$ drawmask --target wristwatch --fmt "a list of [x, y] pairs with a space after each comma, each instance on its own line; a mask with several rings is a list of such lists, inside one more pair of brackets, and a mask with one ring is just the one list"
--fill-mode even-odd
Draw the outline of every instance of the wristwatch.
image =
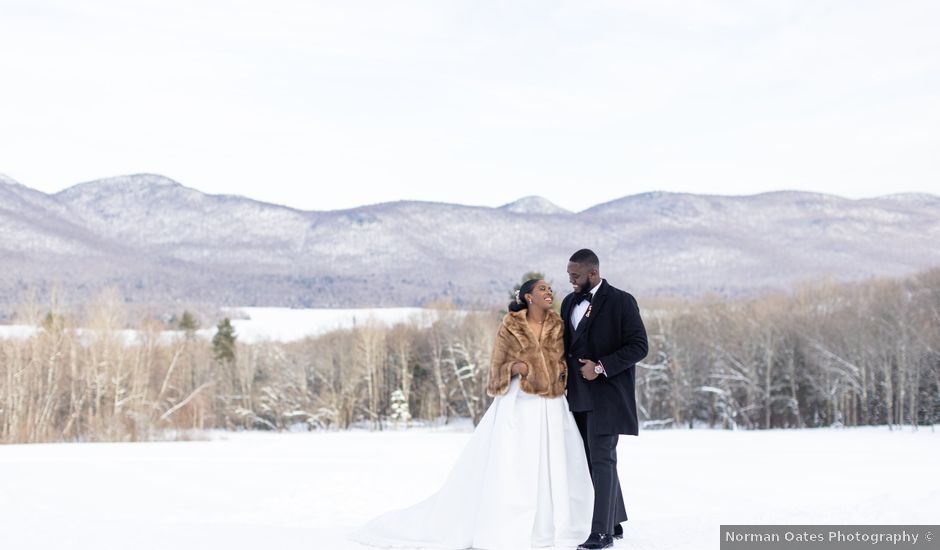
[[599, 363], [595, 365], [594, 370], [595, 374], [601, 375], [600, 374], [605, 374], [605, 368]]

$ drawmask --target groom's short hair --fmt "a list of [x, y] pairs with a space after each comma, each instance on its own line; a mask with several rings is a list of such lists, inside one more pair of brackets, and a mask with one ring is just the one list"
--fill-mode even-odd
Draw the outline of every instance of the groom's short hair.
[[591, 249], [580, 249], [571, 256], [569, 260], [571, 262], [590, 267], [599, 268], [599, 258]]

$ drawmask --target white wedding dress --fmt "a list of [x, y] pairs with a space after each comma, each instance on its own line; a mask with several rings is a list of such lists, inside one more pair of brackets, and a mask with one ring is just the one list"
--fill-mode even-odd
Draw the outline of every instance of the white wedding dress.
[[409, 508], [388, 513], [373, 520], [350, 538], [359, 542], [382, 547], [433, 548], [455, 550], [469, 548], [495, 550], [559, 546], [570, 548], [584, 541], [590, 533], [593, 505], [593, 489], [581, 438], [565, 397], [547, 398], [525, 393], [520, 390], [518, 377], [514, 377], [506, 394], [498, 396], [484, 415], [441, 489], [428, 499]]

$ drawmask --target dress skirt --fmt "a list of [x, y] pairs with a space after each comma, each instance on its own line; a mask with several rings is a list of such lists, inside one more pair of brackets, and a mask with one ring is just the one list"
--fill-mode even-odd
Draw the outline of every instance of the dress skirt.
[[381, 515], [351, 536], [353, 540], [375, 546], [412, 548], [512, 550], [534, 547], [575, 546], [585, 540], [590, 533], [593, 505], [593, 488], [581, 438], [565, 397], [545, 398], [520, 391], [518, 377], [514, 377], [506, 394], [496, 397], [484, 415], [440, 490], [429, 498], [411, 507]]

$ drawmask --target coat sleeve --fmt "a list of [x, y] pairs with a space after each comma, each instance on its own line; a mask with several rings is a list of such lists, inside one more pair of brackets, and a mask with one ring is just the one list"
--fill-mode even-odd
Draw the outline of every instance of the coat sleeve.
[[609, 355], [599, 358], [599, 360], [603, 365], [608, 377], [614, 377], [634, 367], [636, 363], [646, 357], [648, 350], [648, 343], [647, 334], [636, 301], [631, 294], [624, 293], [624, 302], [621, 307], [621, 315], [620, 324], [621, 330], [619, 335], [621, 347]]
[[494, 348], [491, 357], [491, 363], [489, 371], [487, 389], [487, 394], [492, 397], [503, 394], [508, 390], [511, 379], [511, 366], [517, 360], [509, 355], [510, 346], [509, 341], [512, 337], [507, 327], [502, 323], [498, 332], [494, 342]]

